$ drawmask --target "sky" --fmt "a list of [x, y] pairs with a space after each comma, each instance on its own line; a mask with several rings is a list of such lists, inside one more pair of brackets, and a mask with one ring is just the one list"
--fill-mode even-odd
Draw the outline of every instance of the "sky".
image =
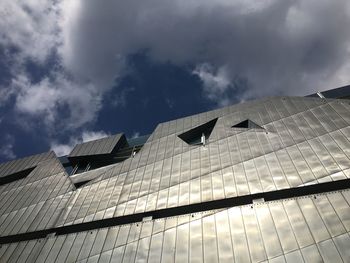
[[346, 0], [181, 0], [127, 0], [2, 0], [0, 4], [0, 162], [52, 150], [59, 156], [66, 155], [75, 144], [122, 132], [129, 138], [151, 133], [158, 123], [236, 103], [268, 96], [301, 96], [350, 84], [350, 1]]

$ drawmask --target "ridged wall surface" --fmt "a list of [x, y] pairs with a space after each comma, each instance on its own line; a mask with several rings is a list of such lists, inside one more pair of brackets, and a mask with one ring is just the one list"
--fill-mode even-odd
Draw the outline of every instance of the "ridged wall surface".
[[[159, 124], [141, 150], [134, 156], [122, 162], [87, 172], [92, 181], [76, 189], [53, 153], [44, 154], [45, 158], [32, 164], [35, 168], [26, 178], [0, 186], [0, 237], [46, 229], [81, 225], [88, 222], [101, 221], [148, 212], [193, 205], [201, 203], [289, 189], [334, 182], [350, 179], [350, 106], [348, 100], [292, 97], [277, 97], [244, 103]], [[350, 262], [350, 193], [347, 188], [338, 191], [326, 192], [270, 201], [258, 200], [250, 205], [235, 205], [231, 207], [155, 219], [150, 218], [129, 224], [106, 227], [96, 227], [88, 231], [75, 230], [70, 234], [51, 234], [44, 238], [2, 244], [0, 250], [0, 262], [199, 262]], [[218, 119], [206, 145], [188, 145], [177, 136], [214, 118]], [[27, 159], [12, 162], [12, 169], [4, 169], [11, 164], [1, 164], [0, 177], [29, 166], [24, 163]], [[231, 128], [247, 118], [263, 128]]]

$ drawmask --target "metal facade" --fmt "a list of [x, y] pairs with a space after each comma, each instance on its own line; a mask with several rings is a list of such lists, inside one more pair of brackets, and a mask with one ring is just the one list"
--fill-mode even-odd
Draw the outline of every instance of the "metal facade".
[[114, 150], [118, 143], [123, 137], [123, 134], [116, 134], [116, 135], [91, 141], [76, 145], [68, 156], [68, 158], [87, 156], [98, 155], [102, 155], [109, 154]]
[[[240, 104], [159, 124], [139, 152], [125, 161], [79, 174], [92, 179], [87, 184], [76, 188], [53, 152], [30, 157], [0, 165], [0, 177], [7, 176], [25, 169], [35, 168], [25, 177], [0, 186], [0, 262], [233, 262], [350, 262], [350, 105], [348, 100], [314, 98], [310, 97], [275, 97]], [[205, 145], [189, 145], [178, 136], [217, 118], [216, 123]], [[257, 126], [241, 127], [231, 127], [248, 119]], [[104, 145], [93, 142], [97, 150], [107, 146], [103, 139]]]

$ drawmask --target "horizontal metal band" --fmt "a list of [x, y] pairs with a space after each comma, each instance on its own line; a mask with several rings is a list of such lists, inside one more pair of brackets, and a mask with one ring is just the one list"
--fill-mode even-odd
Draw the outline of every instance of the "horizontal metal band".
[[154, 219], [157, 219], [170, 217], [219, 209], [228, 208], [245, 205], [252, 204], [254, 200], [258, 200], [273, 201], [324, 193], [350, 188], [350, 179], [341, 180], [299, 187], [259, 193], [211, 201], [175, 207], [162, 209], [116, 217], [77, 224], [53, 228], [45, 230], [36, 231], [0, 237], [0, 244], [10, 243], [44, 238], [51, 234], [62, 235], [108, 227], [141, 222], [146, 217]]

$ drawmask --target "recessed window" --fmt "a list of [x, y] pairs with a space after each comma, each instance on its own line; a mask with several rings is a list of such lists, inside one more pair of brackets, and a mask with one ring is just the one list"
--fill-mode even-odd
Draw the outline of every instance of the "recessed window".
[[22, 179], [28, 176], [36, 167], [36, 166], [18, 172], [1, 177], [0, 178], [0, 185], [8, 184], [9, 183]]
[[181, 139], [190, 145], [205, 145], [205, 143], [208, 139], [211, 134], [214, 127], [218, 119], [219, 118], [215, 118], [215, 119], [196, 127], [177, 136]]
[[252, 128], [259, 129], [265, 129], [254, 122], [248, 119], [245, 120], [236, 124], [231, 127], [234, 128], [244, 128], [248, 129]]
[[73, 175], [86, 172], [92, 170], [109, 165], [117, 163], [122, 162], [129, 158], [133, 158], [142, 148], [146, 142], [150, 135], [147, 135], [136, 138], [130, 139], [126, 139], [121, 146], [117, 148], [110, 153], [106, 154], [101, 154], [82, 156], [74, 157], [64, 156], [58, 158], [65, 169], [68, 175]]

